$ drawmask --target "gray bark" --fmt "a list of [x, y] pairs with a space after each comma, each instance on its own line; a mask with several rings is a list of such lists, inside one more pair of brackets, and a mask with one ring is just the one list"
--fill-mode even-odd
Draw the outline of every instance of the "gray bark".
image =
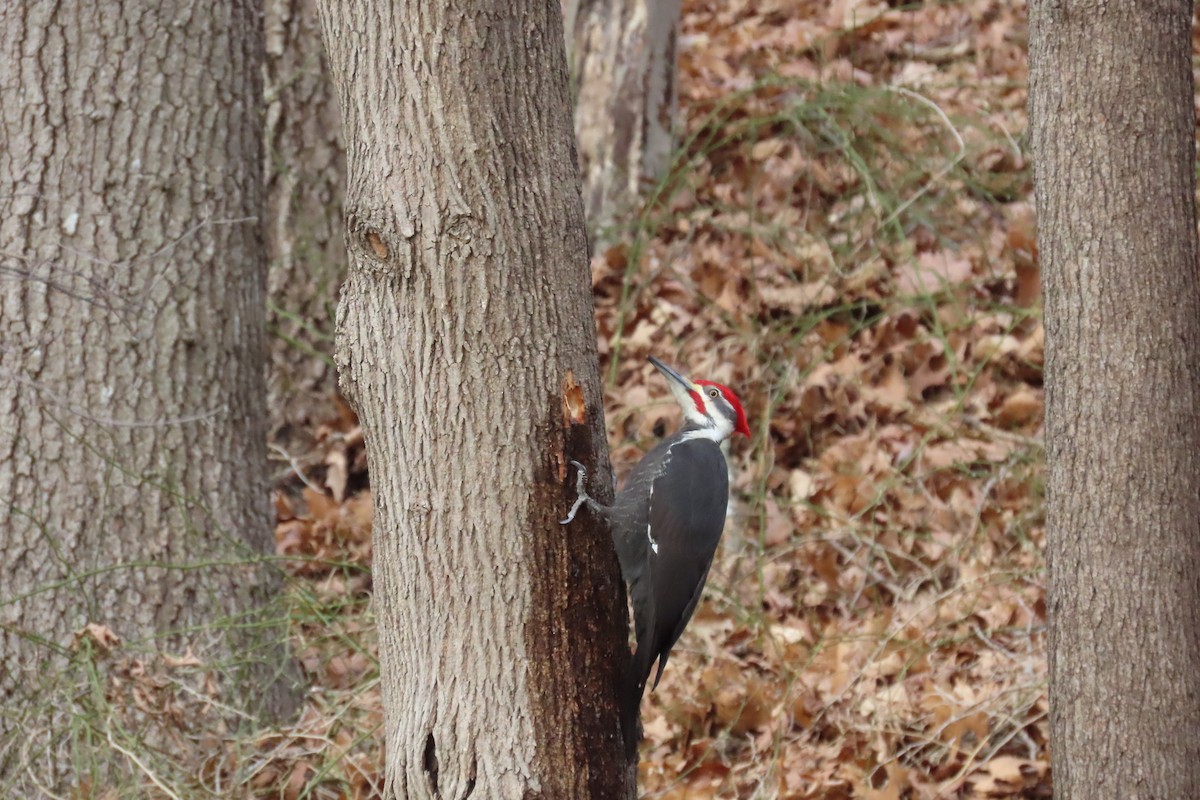
[[1052, 754], [1056, 796], [1064, 798], [1179, 798], [1200, 796], [1200, 458], [1200, 298], [1195, 211], [1193, 88], [1190, 2], [1113, 3], [1039, 0], [1030, 5], [1031, 124], [1035, 159], [1040, 250], [1045, 278], [1047, 493]]
[[[385, 798], [632, 798], [635, 774], [624, 762], [617, 707], [620, 672], [627, 658], [624, 596], [611, 540], [595, 521], [567, 532], [556, 523], [572, 499], [567, 460], [574, 457], [608, 474], [586, 243], [571, 130], [559, 2], [501, 3], [478, 0], [322, 0], [320, 8], [333, 79], [338, 89], [348, 156], [346, 221], [350, 266], [339, 309], [338, 350], [343, 388], [363, 425], [374, 493], [374, 577], [388, 756]], [[579, 382], [587, 410], [573, 423], [562, 399], [569, 372]]]
[[79, 724], [112, 725], [87, 690], [90, 667], [72, 647], [73, 633], [89, 623], [106, 626], [123, 639], [120, 655], [193, 652], [220, 683], [223, 702], [251, 711], [286, 711], [292, 694], [275, 676], [286, 630], [260, 618], [258, 608], [278, 587], [260, 559], [270, 548], [269, 496], [266, 484], [263, 320], [265, 261], [259, 218], [262, 203], [261, 38], [257, 5], [249, 2], [199, 6], [189, 2], [127, 2], [118, 7], [28, 0], [0, 5], [0, 373], [0, 772], [0, 784], [19, 797], [33, 774], [49, 785], [95, 757], [96, 738]]
[[662, 179], [669, 171], [673, 149], [673, 129], [677, 103], [676, 76], [676, 48], [680, 11], [680, 0], [565, 0], [565, 34], [570, 52], [575, 121], [589, 239], [599, 249], [612, 240], [613, 226], [636, 209], [643, 190]]

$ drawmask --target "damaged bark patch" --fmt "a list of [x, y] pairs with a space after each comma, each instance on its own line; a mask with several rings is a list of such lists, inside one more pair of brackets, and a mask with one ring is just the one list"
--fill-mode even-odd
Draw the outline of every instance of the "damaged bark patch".
[[423, 768], [429, 779], [432, 792], [435, 797], [440, 797], [439, 782], [439, 766], [436, 751], [436, 743], [432, 732], [427, 734], [423, 756]]
[[[557, 522], [569, 492], [555, 475], [553, 456], [538, 474], [527, 512], [531, 530], [537, 533], [527, 538], [532, 580], [531, 612], [525, 642], [529, 670], [531, 709], [535, 730], [545, 733], [538, 745], [539, 756], [548, 762], [577, 764], [575, 771], [537, 769], [538, 774], [553, 775], [555, 782], [542, 786], [542, 797], [630, 798], [636, 791], [635, 765], [626, 763], [620, 725], [618, 699], [628, 655], [624, 588], [610, 538], [602, 522], [592, 514], [565, 535]], [[566, 455], [602, 470], [608, 467], [602, 439], [594, 435], [599, 409], [585, 410], [583, 424], [567, 424], [560, 439], [552, 434], [543, 441], [546, 455]], [[548, 395], [545, 430], [552, 432], [560, 419], [553, 394]], [[600, 500], [611, 500], [611, 493], [598, 486]], [[612, 769], [612, 764], [623, 764], [625, 769]]]
[[582, 387], [578, 384], [572, 370], [567, 370], [562, 387], [562, 400], [564, 423], [564, 428], [569, 428], [573, 425], [584, 425], [586, 420], [586, 403]]
[[383, 260], [387, 258], [389, 254], [389, 250], [379, 233], [373, 230], [366, 231], [365, 238], [370, 248], [377, 258]]

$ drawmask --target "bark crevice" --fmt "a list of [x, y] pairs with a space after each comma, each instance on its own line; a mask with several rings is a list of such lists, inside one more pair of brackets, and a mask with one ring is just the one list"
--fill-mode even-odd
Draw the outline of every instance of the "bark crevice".
[[439, 784], [439, 765], [436, 750], [435, 736], [432, 732], [427, 733], [423, 755], [423, 767], [430, 784], [433, 797], [440, 798], [441, 794]]

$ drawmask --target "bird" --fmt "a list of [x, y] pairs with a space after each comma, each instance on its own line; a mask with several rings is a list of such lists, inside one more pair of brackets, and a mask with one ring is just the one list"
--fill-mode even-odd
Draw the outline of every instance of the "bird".
[[734, 434], [751, 436], [746, 414], [737, 395], [729, 387], [707, 380], [692, 381], [651, 355], [649, 362], [667, 379], [668, 387], [683, 413], [683, 425], [677, 432], [659, 442], [636, 465], [611, 506], [603, 505], [586, 493], [586, 468], [576, 460], [571, 462], [577, 469], [577, 498], [561, 525], [569, 524], [583, 505], [608, 522], [623, 579], [629, 587], [633, 609], [636, 646], [619, 706], [629, 755], [635, 755], [640, 704], [656, 661], [657, 669], [651, 689], [656, 688], [673, 649], [697, 607], [726, 521], [730, 473], [720, 445]]

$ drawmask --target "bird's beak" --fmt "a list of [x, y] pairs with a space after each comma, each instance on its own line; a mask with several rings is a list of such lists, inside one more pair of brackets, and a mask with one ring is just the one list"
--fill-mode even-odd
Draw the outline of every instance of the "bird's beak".
[[683, 408], [687, 409], [693, 407], [692, 392], [699, 392], [699, 387], [687, 378], [653, 356], [649, 356], [649, 360], [668, 380], [668, 384], [672, 393]]
[[672, 368], [653, 356], [649, 356], [649, 361], [663, 374], [669, 379], [678, 384], [687, 391], [694, 391], [698, 389], [695, 384]]

